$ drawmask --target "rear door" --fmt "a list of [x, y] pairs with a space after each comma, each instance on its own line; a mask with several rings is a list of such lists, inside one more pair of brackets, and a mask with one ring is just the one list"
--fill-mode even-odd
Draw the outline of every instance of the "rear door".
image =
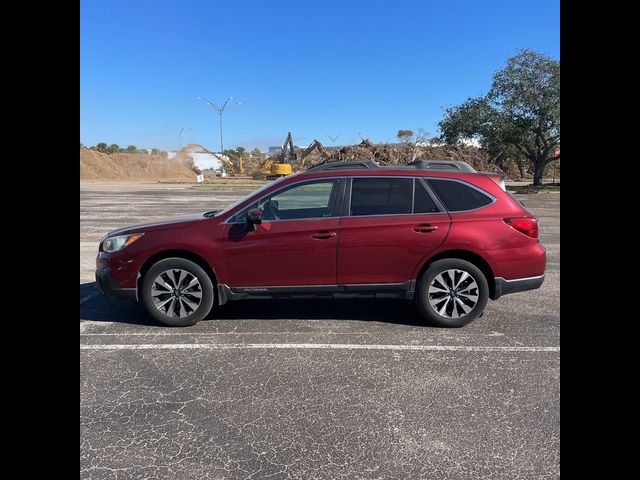
[[355, 177], [350, 180], [345, 197], [347, 204], [340, 222], [340, 233], [338, 247], [338, 283], [342, 285], [386, 284], [403, 283], [411, 280], [412, 273], [422, 258], [440, 245], [446, 237], [450, 223], [449, 215], [439, 207], [422, 179], [410, 177], [377, 177]]

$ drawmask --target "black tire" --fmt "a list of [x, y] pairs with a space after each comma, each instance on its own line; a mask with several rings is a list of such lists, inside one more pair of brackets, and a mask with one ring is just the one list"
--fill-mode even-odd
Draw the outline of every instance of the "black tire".
[[[478, 267], [465, 260], [451, 258], [435, 261], [426, 269], [419, 281], [415, 299], [418, 310], [431, 324], [442, 327], [463, 327], [482, 315], [488, 301], [489, 289], [486, 277]], [[442, 279], [449, 280], [449, 273], [443, 273], [452, 270], [466, 272], [477, 284], [477, 302], [470, 311], [463, 315], [460, 314], [465, 310], [458, 306], [455, 299], [451, 302], [446, 300], [448, 295], [440, 292], [434, 294], [434, 302], [439, 298], [444, 299], [434, 307], [429, 302], [429, 288], [436, 277], [443, 274]], [[439, 314], [435, 308], [442, 308], [447, 304], [443, 315]], [[454, 273], [454, 279], [460, 279], [463, 275]], [[456, 308], [456, 312], [448, 312], [448, 307]], [[466, 295], [465, 302], [473, 302]], [[462, 315], [457, 318], [452, 317], [455, 313]], [[467, 284], [468, 280], [459, 283]], [[471, 307], [465, 303], [466, 308]], [[448, 288], [448, 284], [443, 285]]]
[[[154, 319], [163, 324], [169, 326], [190, 326], [195, 324], [207, 316], [210, 312], [214, 304], [215, 296], [213, 283], [207, 272], [194, 262], [182, 258], [175, 257], [163, 259], [157, 262], [147, 271], [142, 281], [141, 292], [142, 303], [147, 311]], [[152, 288], [155, 281], [162, 273], [173, 269], [178, 269], [183, 270], [196, 277], [200, 285], [202, 297], [197, 307], [187, 315], [182, 317], [175, 317], [168, 315], [157, 308], [152, 297]]]

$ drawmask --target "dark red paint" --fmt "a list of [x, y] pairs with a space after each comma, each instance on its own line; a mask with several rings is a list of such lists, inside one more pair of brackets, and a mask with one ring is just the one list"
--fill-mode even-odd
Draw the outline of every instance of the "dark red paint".
[[[250, 197], [222, 216], [207, 218], [200, 214], [186, 216], [171, 220], [126, 227], [108, 235], [145, 232], [140, 239], [119, 252], [111, 253], [100, 252], [98, 256], [99, 269], [107, 272], [121, 288], [136, 288], [140, 270], [153, 256], [167, 251], [186, 252], [201, 257], [212, 269], [218, 282], [232, 287], [400, 283], [415, 279], [429, 258], [451, 251], [466, 251], [481, 257], [489, 266], [494, 277], [501, 277], [507, 280], [541, 276], [545, 271], [546, 253], [538, 239], [521, 232], [523, 228], [532, 233], [534, 222], [522, 219], [536, 219], [534, 215], [499, 187], [495, 176], [469, 173], [381, 169], [377, 170], [344, 170], [293, 175]], [[264, 219], [253, 231], [247, 231], [243, 225], [224, 224], [225, 220], [249, 204], [277, 188], [306, 179], [351, 176], [393, 176], [454, 178], [474, 185], [497, 198], [497, 202], [475, 211], [459, 213], [392, 215], [341, 217], [273, 222]], [[520, 219], [508, 224], [505, 218]]]

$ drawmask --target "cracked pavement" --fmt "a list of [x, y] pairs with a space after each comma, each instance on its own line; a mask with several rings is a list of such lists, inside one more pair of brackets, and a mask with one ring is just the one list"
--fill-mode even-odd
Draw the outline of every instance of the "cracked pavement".
[[[507, 296], [489, 304], [483, 317], [463, 329], [442, 329], [426, 326], [410, 303], [390, 300], [256, 301], [232, 302], [213, 311], [212, 317], [186, 329], [167, 328], [154, 324], [138, 306], [94, 295], [93, 266], [98, 241], [108, 230], [131, 223], [221, 207], [241, 196], [243, 192], [191, 189], [184, 185], [132, 184], [81, 184], [80, 349], [81, 479], [147, 479], [340, 478], [369, 479], [440, 478], [462, 479], [497, 478], [559, 478], [559, 195], [553, 192], [519, 196], [540, 218], [541, 237], [548, 254], [547, 277], [541, 289]], [[454, 347], [458, 350], [406, 350], [404, 346]], [[523, 347], [547, 347], [543, 350], [517, 350]], [[359, 345], [373, 345], [376, 349], [353, 348]], [[471, 347], [491, 347], [482, 352]], [[309, 348], [321, 344], [329, 348]]]

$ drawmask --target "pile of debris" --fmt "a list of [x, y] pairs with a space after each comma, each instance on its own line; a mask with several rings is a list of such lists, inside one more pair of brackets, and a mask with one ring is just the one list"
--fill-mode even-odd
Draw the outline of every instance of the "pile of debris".
[[[412, 161], [412, 149], [410, 145], [387, 144], [374, 144], [366, 139], [359, 144], [346, 146], [332, 152], [327, 156], [315, 155], [306, 162], [309, 167], [325, 163], [361, 160], [373, 160], [384, 166], [399, 165], [405, 165]], [[508, 176], [518, 176], [518, 172], [514, 165], [514, 171], [505, 172], [496, 165], [489, 162], [489, 158], [486, 152], [478, 148], [467, 146], [417, 146], [416, 160], [457, 160], [466, 162], [478, 171], [504, 173]]]
[[394, 145], [386, 144], [374, 144], [365, 138], [360, 144], [345, 146], [333, 152], [325, 159], [323, 163], [328, 163], [345, 161], [364, 160], [373, 160], [383, 165], [395, 165], [409, 163], [403, 160], [406, 152]]

